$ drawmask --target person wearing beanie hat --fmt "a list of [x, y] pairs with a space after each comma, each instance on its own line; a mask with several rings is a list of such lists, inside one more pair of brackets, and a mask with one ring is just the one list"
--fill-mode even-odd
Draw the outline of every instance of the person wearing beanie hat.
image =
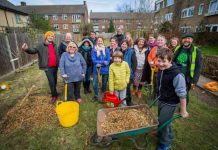
[[189, 33], [186, 33], [182, 35], [182, 42], [181, 46], [177, 46], [175, 49], [174, 53], [174, 57], [173, 61], [178, 65], [180, 66], [181, 70], [181, 71], [184, 75], [186, 80], [187, 92], [187, 105], [189, 101], [189, 92], [191, 88], [195, 88], [194, 87], [197, 83], [199, 79], [202, 65], [202, 56], [199, 48], [193, 45], [193, 34]]
[[65, 38], [62, 42], [61, 40], [61, 44], [60, 42], [58, 49], [59, 53], [60, 58], [61, 56], [64, 52], [66, 52], [67, 45], [72, 41], [74, 41], [72, 39], [72, 35], [69, 31], [67, 34], [66, 32]]
[[127, 62], [123, 61], [123, 53], [120, 51], [114, 51], [112, 59], [113, 59], [113, 63], [110, 65], [109, 72], [109, 90], [111, 94], [115, 93], [119, 98], [120, 100], [124, 100], [122, 104], [123, 106], [127, 106], [126, 99], [126, 90], [128, 83], [129, 85], [130, 79], [130, 70], [129, 66]]
[[57, 47], [55, 43], [54, 42], [55, 35], [54, 34], [52, 31], [47, 31], [44, 35], [45, 40], [43, 43], [39, 43], [36, 47], [30, 49], [26, 43], [23, 43], [22, 48], [22, 50], [29, 54], [38, 54], [38, 60], [39, 68], [42, 70], [44, 70], [48, 80], [51, 92], [52, 98], [52, 102], [55, 103], [58, 95], [56, 88], [57, 82], [57, 76], [59, 60], [59, 56]]
[[68, 97], [67, 95], [68, 100], [76, 100], [79, 104], [82, 100], [81, 99], [80, 92], [81, 80], [82, 82], [85, 76], [87, 66], [85, 60], [82, 55], [78, 52], [78, 47], [76, 43], [74, 42], [70, 42], [67, 46], [67, 51], [62, 54], [60, 61], [60, 73], [63, 78], [67, 78], [68, 90]]

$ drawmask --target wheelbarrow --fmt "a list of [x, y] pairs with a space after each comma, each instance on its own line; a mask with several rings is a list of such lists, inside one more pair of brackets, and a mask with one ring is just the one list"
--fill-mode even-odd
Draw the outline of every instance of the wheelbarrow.
[[[126, 107], [106, 108], [98, 110], [97, 119], [97, 132], [93, 133], [95, 134], [90, 137], [90, 144], [96, 146], [104, 148], [108, 147], [112, 144], [116, 142], [118, 142], [123, 139], [126, 139], [132, 141], [136, 149], [140, 150], [144, 150], [146, 149], [148, 145], [147, 136], [149, 135], [153, 135], [154, 133], [159, 131], [167, 125], [176, 119], [181, 117], [181, 115], [175, 115], [169, 120], [165, 122], [162, 126], [158, 127], [158, 121], [157, 119], [150, 109], [152, 105], [154, 105], [157, 100], [156, 100], [149, 106], [146, 104], [139, 105]], [[108, 113], [119, 109], [141, 109], [143, 108], [145, 109], [152, 115], [150, 116], [153, 120], [153, 124], [139, 128], [129, 130], [125, 130], [120, 132], [116, 132], [107, 134], [104, 134], [104, 133], [101, 126], [107, 116]], [[138, 140], [136, 139], [138, 135], [145, 135], [146, 140], [145, 141], [144, 143], [140, 145], [136, 142]]]

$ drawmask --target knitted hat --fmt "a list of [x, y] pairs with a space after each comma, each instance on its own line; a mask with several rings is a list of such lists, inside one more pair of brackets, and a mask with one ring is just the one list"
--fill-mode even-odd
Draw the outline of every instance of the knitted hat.
[[47, 31], [44, 35], [44, 36], [46, 40], [48, 36], [54, 36], [54, 33], [51, 31]]

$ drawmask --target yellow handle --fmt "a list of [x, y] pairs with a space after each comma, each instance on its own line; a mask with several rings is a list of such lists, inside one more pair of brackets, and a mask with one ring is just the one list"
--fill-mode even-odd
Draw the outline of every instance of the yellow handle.
[[56, 107], [62, 103], [64, 101], [56, 101]]
[[67, 92], [68, 88], [67, 90], [68, 86], [67, 88], [67, 83], [65, 83], [64, 88], [65, 89], [64, 92], [64, 100], [67, 101]]

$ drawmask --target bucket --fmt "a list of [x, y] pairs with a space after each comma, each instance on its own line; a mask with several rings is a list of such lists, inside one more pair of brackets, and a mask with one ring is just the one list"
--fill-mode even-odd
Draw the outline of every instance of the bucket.
[[70, 127], [74, 125], [78, 122], [79, 114], [79, 104], [77, 102], [71, 101], [64, 102], [62, 101], [57, 101], [56, 107], [55, 110], [57, 114], [60, 124], [64, 127]]
[[124, 102], [122, 101], [124, 100], [119, 100], [118, 96], [113, 93], [114, 94], [112, 94], [108, 91], [104, 93], [104, 99], [103, 97], [104, 101], [105, 107], [108, 108], [118, 107], [120, 103]]

